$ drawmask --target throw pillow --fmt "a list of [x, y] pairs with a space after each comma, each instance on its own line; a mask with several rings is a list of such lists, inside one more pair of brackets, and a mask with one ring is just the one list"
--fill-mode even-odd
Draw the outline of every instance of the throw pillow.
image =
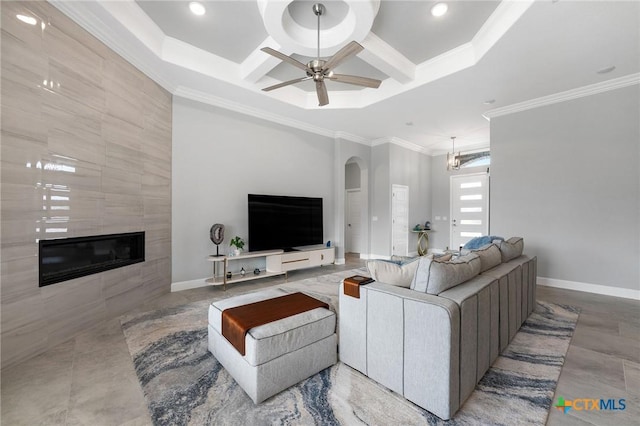
[[432, 268], [430, 273], [429, 284], [425, 293], [437, 295], [450, 288], [454, 287], [467, 281], [480, 273], [481, 263], [478, 255], [472, 253], [467, 255], [455, 258], [449, 261], [436, 263]]
[[482, 247], [497, 240], [502, 241], [505, 239], [499, 236], [481, 236], [473, 238], [466, 243], [463, 247], [463, 249], [469, 250], [481, 248]]
[[519, 237], [512, 237], [505, 241], [501, 241], [498, 247], [499, 247], [501, 253], [502, 263], [507, 262], [512, 259], [516, 258], [522, 255], [523, 251], [523, 244], [524, 246], [523, 238]]
[[416, 272], [420, 259], [416, 258], [401, 264], [390, 261], [378, 260], [374, 260], [367, 262], [367, 267], [372, 278], [376, 281], [402, 287], [409, 288]]
[[[411, 285], [411, 289], [413, 290], [431, 294], [436, 294], [446, 289], [438, 290], [441, 285], [448, 288], [456, 285], [460, 283], [450, 284], [456, 280], [451, 277], [443, 278], [445, 279], [452, 278], [449, 282], [442, 282], [441, 272], [445, 265], [458, 263], [465, 264], [468, 257], [464, 256], [452, 260], [452, 255], [449, 253], [442, 256], [433, 258], [433, 259], [426, 257], [420, 259], [420, 263], [418, 269]], [[478, 271], [472, 275], [478, 275], [479, 271], [480, 263], [478, 260]], [[475, 255], [467, 255], [470, 256], [479, 257]], [[437, 290], [437, 293], [432, 292]]]
[[498, 265], [502, 262], [502, 257], [501, 252], [497, 245], [490, 243], [478, 249], [471, 250], [471, 253], [475, 253], [479, 256], [481, 264], [481, 268], [480, 273], [484, 272]]

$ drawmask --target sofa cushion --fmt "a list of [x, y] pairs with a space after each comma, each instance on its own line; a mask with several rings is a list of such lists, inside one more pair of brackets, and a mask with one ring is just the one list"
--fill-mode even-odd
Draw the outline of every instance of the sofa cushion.
[[399, 263], [391, 261], [379, 260], [374, 260], [367, 262], [367, 267], [372, 278], [377, 281], [397, 286], [409, 288], [416, 272], [419, 262], [419, 258], [413, 259]]
[[471, 250], [471, 253], [475, 253], [480, 257], [481, 267], [481, 273], [486, 271], [498, 265], [502, 262], [502, 257], [501, 252], [497, 245], [490, 243], [478, 249]]
[[519, 257], [523, 252], [523, 244], [524, 246], [523, 238], [519, 237], [512, 237], [505, 241], [496, 242], [500, 250], [501, 254], [502, 262], [507, 262], [512, 259]]
[[479, 255], [472, 253], [449, 260], [421, 258], [413, 281], [411, 285], [411, 289], [437, 295], [446, 290], [470, 279], [479, 274], [481, 265]]

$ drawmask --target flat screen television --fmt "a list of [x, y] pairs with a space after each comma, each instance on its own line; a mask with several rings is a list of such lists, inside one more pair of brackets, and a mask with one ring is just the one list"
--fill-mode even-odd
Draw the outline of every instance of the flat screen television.
[[266, 195], [248, 194], [248, 242], [250, 251], [278, 249], [289, 251], [296, 247], [323, 244], [323, 213], [322, 198]]

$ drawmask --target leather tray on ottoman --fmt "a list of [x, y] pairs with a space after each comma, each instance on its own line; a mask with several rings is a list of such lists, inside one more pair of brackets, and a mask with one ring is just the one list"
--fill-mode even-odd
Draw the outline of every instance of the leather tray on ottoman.
[[324, 308], [318, 308], [249, 329], [246, 335], [244, 357], [222, 334], [222, 310], [290, 294], [280, 289], [269, 289], [261, 291], [232, 297], [212, 303], [209, 308], [208, 321], [208, 349], [256, 404], [323, 370], [337, 362], [337, 354], [336, 317], [334, 312]]

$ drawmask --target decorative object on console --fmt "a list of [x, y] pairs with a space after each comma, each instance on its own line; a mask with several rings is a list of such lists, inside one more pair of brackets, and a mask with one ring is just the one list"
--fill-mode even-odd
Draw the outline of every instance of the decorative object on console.
[[452, 138], [451, 136], [452, 144], [452, 151], [451, 153], [447, 153], [447, 170], [459, 170], [460, 168], [460, 152], [455, 153], [455, 141], [456, 137], [454, 135]]
[[230, 271], [226, 273], [226, 277], [227, 279], [231, 279], [232, 278], [232, 274]]
[[412, 232], [418, 234], [417, 250], [418, 256], [423, 256], [427, 255], [428, 251], [429, 243], [429, 237], [428, 233], [431, 231], [430, 228], [426, 228], [419, 224], [413, 228]]
[[240, 254], [244, 247], [245, 243], [243, 239], [238, 236], [235, 236], [230, 242], [230, 246], [231, 246], [235, 247], [234, 251], [234, 255], [237, 256]]
[[240, 272], [241, 276], [245, 276], [246, 272], [244, 268], [245, 267], [242, 267]]
[[253, 275], [258, 275], [260, 274], [260, 270], [259, 268], [255, 268], [253, 272], [255, 274]]
[[210, 229], [210, 238], [212, 242], [216, 245], [216, 252], [215, 256], [218, 257], [223, 256], [219, 254], [219, 244], [221, 244], [224, 239], [224, 225], [218, 223], [213, 225]]

